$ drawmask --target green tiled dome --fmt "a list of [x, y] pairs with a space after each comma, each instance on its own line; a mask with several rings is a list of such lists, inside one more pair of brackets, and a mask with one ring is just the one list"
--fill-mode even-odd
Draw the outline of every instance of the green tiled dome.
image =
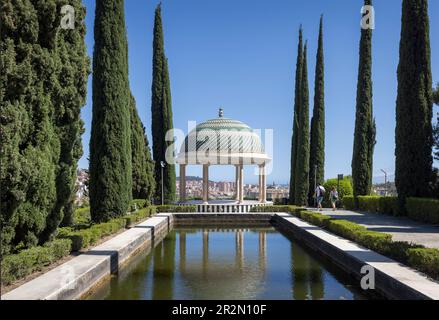
[[223, 117], [223, 110], [220, 108], [219, 117], [204, 122], [200, 124], [193, 130], [189, 134], [186, 138], [181, 150], [181, 154], [207, 151], [212, 152], [216, 152], [226, 154], [264, 154], [264, 149], [259, 136], [249, 126], [240, 121]]

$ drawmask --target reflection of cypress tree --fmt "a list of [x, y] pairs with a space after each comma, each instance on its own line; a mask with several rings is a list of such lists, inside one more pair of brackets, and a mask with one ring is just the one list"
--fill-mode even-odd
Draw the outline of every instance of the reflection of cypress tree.
[[302, 248], [291, 242], [292, 277], [293, 283], [293, 300], [306, 300], [308, 293], [308, 282], [309, 282], [307, 269], [308, 267], [307, 263], [308, 258]]
[[153, 277], [154, 279], [152, 297], [153, 300], [168, 300], [173, 298], [173, 286], [175, 267], [175, 259], [176, 239], [175, 232], [171, 232], [165, 239], [158, 244], [154, 251], [154, 260]]
[[184, 273], [186, 268], [186, 232], [182, 231], [180, 231], [179, 234], [179, 250], [180, 248], [179, 255], [179, 269], [180, 273]]
[[163, 279], [162, 283], [164, 296], [163, 295], [163, 299], [173, 299], [173, 290], [175, 267], [175, 261], [176, 239], [176, 232], [171, 232], [164, 241], [163, 262]]
[[323, 272], [322, 268], [319, 263], [312, 258], [310, 258], [309, 263], [310, 279], [311, 295], [313, 300], [319, 300], [323, 299], [324, 295], [324, 287]]
[[162, 290], [163, 288], [162, 284], [163, 268], [163, 241], [162, 241], [154, 248], [153, 253], [153, 279], [152, 298], [153, 300], [157, 300], [161, 299], [164, 295]]

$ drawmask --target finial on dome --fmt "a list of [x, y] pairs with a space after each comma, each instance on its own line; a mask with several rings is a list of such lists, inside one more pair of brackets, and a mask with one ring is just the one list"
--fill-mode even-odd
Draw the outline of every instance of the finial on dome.
[[219, 110], [219, 116], [221, 119], [224, 115], [224, 111], [223, 108], [220, 107]]

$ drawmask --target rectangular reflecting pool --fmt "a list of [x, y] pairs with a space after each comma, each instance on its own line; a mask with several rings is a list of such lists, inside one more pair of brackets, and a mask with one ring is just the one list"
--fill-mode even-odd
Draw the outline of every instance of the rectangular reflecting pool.
[[295, 241], [288, 238], [271, 226], [244, 228], [196, 228], [178, 227], [173, 230], [149, 252], [142, 252], [136, 256], [109, 281], [98, 288], [87, 299], [129, 300], [164, 299], [292, 299], [298, 300], [325, 299], [337, 300], [370, 299], [359, 287], [357, 281], [347, 276], [337, 268], [324, 261]]

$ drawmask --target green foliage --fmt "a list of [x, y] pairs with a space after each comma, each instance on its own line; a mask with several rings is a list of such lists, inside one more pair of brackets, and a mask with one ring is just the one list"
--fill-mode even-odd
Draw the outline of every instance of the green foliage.
[[29, 249], [23, 250], [17, 254], [9, 255], [5, 256], [2, 261], [1, 276], [1, 285], [9, 285], [15, 281], [25, 277], [33, 273], [33, 272], [42, 270], [45, 266], [70, 254], [71, 245], [71, 241], [66, 239], [56, 239], [41, 246], [33, 247]]
[[314, 225], [325, 228], [328, 227], [329, 223], [332, 219], [330, 216], [328, 216], [315, 212], [304, 210], [296, 210], [295, 212], [298, 217]]
[[69, 1], [76, 11], [76, 28], [72, 30], [59, 30], [61, 6], [67, 1], [59, 0], [37, 1], [35, 0], [17, 1], [2, 1], [0, 13], [1, 26], [0, 57], [1, 70], [0, 75], [0, 155], [1, 213], [0, 217], [2, 226], [1, 241], [1, 253], [6, 254], [13, 251], [16, 245], [29, 247], [48, 240], [61, 221], [66, 208], [70, 205], [76, 163], [81, 154], [80, 139], [82, 124], [79, 118], [80, 108], [84, 105], [89, 64], [86, 54], [84, 38], [85, 34], [85, 10], [80, 0]]
[[349, 196], [353, 194], [353, 191], [350, 177], [344, 177], [344, 179], [340, 181], [339, 189], [338, 186], [338, 179], [328, 179], [323, 185], [326, 191], [323, 202], [324, 207], [330, 207], [331, 203], [329, 198], [331, 189], [334, 187], [338, 190], [339, 200], [343, 202], [345, 196]]
[[144, 199], [135, 199], [131, 201], [129, 210], [130, 212], [134, 212], [140, 209], [147, 207], [150, 204]]
[[302, 27], [300, 27], [299, 32], [299, 37], [297, 57], [296, 65], [295, 86], [294, 116], [293, 117], [293, 129], [291, 151], [290, 183], [289, 194], [289, 204], [293, 205], [296, 203], [295, 192], [297, 176], [296, 172], [297, 154], [299, 122], [299, 114], [301, 106], [301, 99], [302, 91], [301, 86], [302, 80], [303, 58], [303, 34]]
[[355, 208], [355, 200], [354, 196], [349, 195], [345, 195], [342, 202], [343, 203], [343, 207], [348, 210], [354, 210]]
[[[372, 29], [362, 29], [361, 32], [359, 66], [357, 87], [356, 110], [356, 115], [352, 164], [353, 192], [355, 196], [364, 195], [368, 195], [371, 193], [373, 168], [373, 154], [376, 141], [376, 128], [375, 121], [373, 117], [372, 82]], [[371, 0], [364, 0], [365, 5], [371, 5]]]
[[140, 221], [156, 213], [156, 208], [154, 206], [143, 208], [135, 212], [116, 218], [112, 219], [107, 222], [103, 223], [88, 225], [80, 225], [73, 227], [59, 228], [57, 237], [61, 239], [69, 239], [72, 243], [72, 251], [79, 251], [97, 243], [102, 238], [118, 232], [122, 229], [131, 227], [135, 223]]
[[164, 40], [161, 13], [161, 5], [159, 4], [156, 9], [155, 14], [153, 50], [153, 67], [151, 104], [152, 120], [153, 146], [153, 156], [155, 163], [155, 168], [154, 170], [156, 182], [156, 201], [161, 202], [162, 195], [161, 194], [162, 190], [161, 185], [161, 160], [167, 164], [163, 169], [164, 201], [168, 205], [175, 200], [176, 184], [175, 165], [166, 162], [166, 151], [173, 143], [173, 141], [167, 141], [166, 137], [166, 133], [173, 128], [173, 123], [170, 84], [167, 58], [164, 51]]
[[158, 206], [155, 206], [157, 213], [177, 213], [182, 212], [180, 213], [187, 212], [196, 212], [196, 206], [190, 206], [166, 205], [160, 206], [162, 205]]
[[79, 208], [74, 211], [73, 216], [73, 225], [85, 225], [90, 223], [91, 222], [90, 209], [89, 207], [85, 207], [83, 208]]
[[298, 205], [307, 205], [308, 201], [309, 183], [309, 170], [310, 148], [309, 125], [309, 91], [308, 84], [307, 61], [307, 44], [304, 45], [303, 62], [301, 76], [302, 76], [301, 87], [301, 96], [300, 98], [301, 102], [298, 114], [298, 127], [297, 150], [295, 172], [295, 204]]
[[396, 149], [395, 183], [398, 191], [400, 210], [404, 210], [405, 201], [407, 197], [426, 197], [430, 196], [429, 188], [432, 176], [432, 146], [433, 142], [432, 133], [432, 83], [429, 30], [428, 0], [402, 0], [402, 15], [400, 49], [400, 57], [398, 69], [398, 89], [396, 107], [396, 129], [395, 133]]
[[131, 140], [132, 162], [132, 197], [135, 199], [143, 199], [148, 205], [152, 203], [154, 191], [155, 191], [154, 168], [154, 163], [151, 158], [151, 154], [147, 137], [145, 132], [145, 128], [142, 123], [138, 114], [134, 97], [130, 94], [131, 129]]
[[407, 242], [397, 242], [392, 241], [392, 235], [380, 232], [371, 231], [360, 225], [349, 221], [335, 219], [317, 212], [306, 211], [302, 209], [295, 210], [295, 215], [304, 220], [314, 225], [321, 227], [338, 235], [353, 241], [367, 248], [375, 251], [421, 271], [434, 278], [439, 280], [439, 250], [425, 248], [421, 245], [412, 244]]
[[408, 249], [408, 263], [415, 268], [427, 274], [436, 279], [439, 279], [439, 249], [423, 248], [419, 248], [417, 249]]
[[358, 224], [345, 220], [332, 220], [328, 222], [328, 229], [341, 236], [348, 239], [353, 241], [357, 241], [358, 239], [359, 233], [364, 232], [368, 231], [367, 230], [366, 228]]
[[407, 216], [415, 220], [418, 220], [424, 222], [435, 224], [439, 224], [439, 200], [435, 199], [415, 198], [407, 198], [406, 203], [406, 210]]
[[312, 204], [316, 185], [324, 183], [325, 148], [325, 113], [324, 90], [324, 63], [323, 40], [323, 17], [321, 17], [320, 22], [318, 46], [316, 60], [315, 81], [314, 104], [313, 115], [311, 121], [310, 146], [309, 177], [309, 186], [308, 203]]
[[130, 116], [130, 98], [128, 76], [128, 62], [127, 43], [123, 0], [98, 0], [96, 4], [94, 39], [93, 76], [93, 109], [90, 145], [89, 181], [90, 206], [92, 221], [97, 222], [104, 222], [116, 217], [125, 215], [132, 197], [131, 143]]
[[359, 196], [357, 197], [358, 201], [358, 209], [362, 211], [373, 212], [379, 212], [380, 197], [378, 196]]

